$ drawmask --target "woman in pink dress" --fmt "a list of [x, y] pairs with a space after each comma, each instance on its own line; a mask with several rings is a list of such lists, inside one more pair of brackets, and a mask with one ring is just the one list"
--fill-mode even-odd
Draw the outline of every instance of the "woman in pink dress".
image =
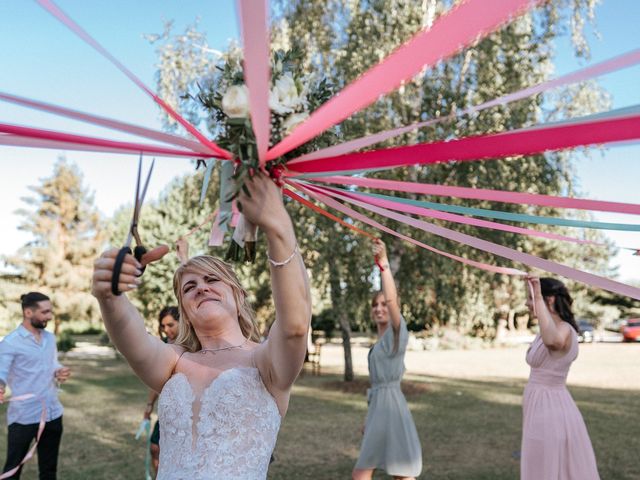
[[538, 320], [540, 331], [527, 352], [526, 361], [531, 367], [529, 380], [525, 388], [523, 402], [523, 425], [521, 467], [521, 480], [599, 480], [593, 448], [583, 419], [566, 386], [566, 379], [570, 366], [578, 354], [577, 326], [571, 308], [572, 300], [564, 284], [556, 279], [530, 276], [527, 298], [527, 305], [530, 311]]

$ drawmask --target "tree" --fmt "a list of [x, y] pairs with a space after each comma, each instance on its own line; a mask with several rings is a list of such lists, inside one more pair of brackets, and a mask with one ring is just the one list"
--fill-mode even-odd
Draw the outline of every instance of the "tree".
[[[583, 33], [585, 20], [592, 20], [597, 0], [569, 0], [545, 3], [539, 10], [521, 17], [467, 50], [420, 74], [397, 90], [341, 123], [337, 133], [345, 140], [430, 118], [444, 117], [456, 110], [547, 80], [552, 72], [553, 40], [570, 26], [577, 56], [589, 56]], [[429, 25], [455, 2], [440, 0], [409, 2], [402, 0], [327, 0], [275, 1], [271, 48], [296, 48], [304, 52], [299, 68], [319, 73], [340, 88], [351, 81], [421, 29]], [[392, 238], [385, 238], [403, 302], [402, 310], [410, 328], [417, 330], [451, 324], [467, 332], [490, 335], [497, 319], [504, 314], [513, 319], [524, 304], [524, 289], [518, 279], [487, 274]], [[312, 282], [321, 304], [327, 302], [342, 326], [347, 362], [349, 329], [369, 329], [362, 286], [371, 287], [370, 260], [362, 240], [301, 207], [295, 210], [294, 220], [306, 252], [307, 261], [313, 273]], [[497, 161], [456, 163], [398, 169], [384, 173], [385, 177], [421, 182], [555, 194], [573, 193], [575, 173], [571, 167], [571, 154], [560, 153]], [[587, 113], [605, 107], [608, 99], [595, 84], [570, 87], [552, 96], [531, 98], [489, 109], [476, 116], [445, 121], [434, 128], [416, 131], [383, 143], [375, 148], [515, 129], [570, 115]], [[611, 248], [591, 249], [587, 258], [582, 247], [437, 221], [433, 222], [510, 247], [600, 273], [607, 273]], [[487, 263], [511, 265], [509, 261], [379, 218], [382, 223], [439, 249]], [[178, 73], [166, 66], [179, 59], [172, 43], [158, 48], [164, 63], [158, 74], [159, 85], [168, 84], [178, 75], [185, 91], [172, 91], [175, 96], [195, 88], [209, 67], [184, 69]], [[568, 215], [555, 209], [473, 202], [473, 206], [542, 215]], [[182, 95], [184, 111], [192, 111], [193, 104]], [[446, 199], [442, 202], [469, 205], [458, 199]], [[602, 240], [601, 233], [588, 233], [591, 239]], [[584, 308], [586, 295], [580, 294], [579, 308]], [[560, 233], [571, 233], [566, 229], [553, 229]], [[210, 120], [207, 125], [215, 133]], [[348, 317], [348, 329], [343, 316]]]
[[22, 199], [30, 207], [17, 211], [25, 219], [19, 228], [31, 234], [33, 238], [14, 255], [6, 259], [7, 264], [19, 272], [21, 283], [25, 289], [37, 289], [51, 296], [55, 309], [55, 332], [58, 332], [61, 322], [71, 320], [81, 320], [98, 321], [99, 313], [97, 303], [89, 293], [93, 264], [103, 245], [104, 234], [101, 228], [101, 218], [93, 203], [93, 195], [82, 185], [82, 177], [76, 166], [68, 164], [62, 156], [55, 165], [53, 173], [50, 177], [42, 179], [40, 185], [30, 187], [33, 196]]
[[[340, 125], [340, 132], [348, 139], [431, 118], [445, 116], [459, 108], [482, 102], [545, 80], [552, 70], [553, 39], [563, 32], [567, 17], [571, 17], [576, 54], [585, 56], [589, 53], [582, 31], [585, 18], [592, 19], [596, 1], [549, 2], [538, 12], [521, 17], [462, 53], [417, 76], [394, 93], [385, 96], [366, 109], [352, 116]], [[429, 0], [420, 3], [397, 0], [348, 1], [334, 0], [321, 5], [309, 0], [277, 2], [277, 42], [302, 47], [306, 55], [304, 65], [318, 70], [339, 85], [346, 85], [444, 12], [452, 2]], [[492, 327], [499, 313], [495, 292], [507, 294], [509, 315], [523, 303], [524, 290], [514, 278], [493, 276], [395, 240], [389, 242], [390, 258], [398, 267], [399, 292], [422, 292], [418, 295], [404, 295], [403, 312], [411, 329], [452, 323], [466, 331], [482, 331]], [[568, 154], [556, 154], [498, 161], [441, 164], [436, 166], [398, 169], [384, 174], [385, 178], [408, 179], [412, 181], [557, 194], [572, 193], [574, 175]], [[376, 146], [391, 146], [514, 129], [567, 115], [583, 114], [606, 107], [608, 98], [594, 84], [568, 88], [548, 99], [532, 98], [484, 111], [475, 117], [443, 122], [438, 127], [414, 132]], [[606, 274], [611, 248], [591, 249], [588, 261], [582, 247], [538, 240], [516, 235], [435, 221], [441, 225], [511, 247]], [[430, 245], [455, 254], [489, 263], [508, 265], [506, 260], [379, 218], [381, 222]], [[556, 210], [476, 202], [473, 206], [547, 215], [567, 215]], [[454, 199], [440, 201], [460, 205], [470, 203]], [[593, 239], [602, 240], [602, 234], [590, 234]]]

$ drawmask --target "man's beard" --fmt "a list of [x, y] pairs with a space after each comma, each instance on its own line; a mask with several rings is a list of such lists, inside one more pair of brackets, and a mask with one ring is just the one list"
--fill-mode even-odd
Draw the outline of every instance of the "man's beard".
[[40, 321], [31, 319], [33, 320], [30, 321], [32, 326], [33, 327], [37, 329], [45, 329], [46, 327], [46, 321]]

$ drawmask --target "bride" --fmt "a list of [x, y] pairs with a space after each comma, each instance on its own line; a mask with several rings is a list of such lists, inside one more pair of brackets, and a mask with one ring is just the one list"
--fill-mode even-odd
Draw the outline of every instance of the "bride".
[[[267, 341], [259, 345], [255, 319], [245, 291], [228, 265], [215, 257], [205, 256], [194, 257], [177, 269], [174, 276], [174, 291], [178, 300], [182, 319], [178, 336], [174, 344], [166, 344], [146, 332], [142, 317], [125, 295], [115, 296], [111, 294], [111, 280], [117, 249], [106, 251], [94, 264], [92, 293], [98, 299], [105, 325], [113, 342], [142, 381], [160, 394], [158, 411], [161, 432], [160, 459], [158, 479], [265, 479], [281, 421], [287, 409], [291, 387], [303, 364], [310, 317], [310, 295], [306, 271], [300, 255], [291, 221], [284, 207], [278, 187], [263, 174], [257, 174], [247, 185], [250, 195], [241, 194], [243, 214], [266, 234], [276, 317]], [[141, 283], [140, 268], [162, 257], [168, 250], [166, 246], [153, 249], [143, 257], [141, 265], [129, 254], [122, 269], [119, 288], [121, 292], [131, 291]]]

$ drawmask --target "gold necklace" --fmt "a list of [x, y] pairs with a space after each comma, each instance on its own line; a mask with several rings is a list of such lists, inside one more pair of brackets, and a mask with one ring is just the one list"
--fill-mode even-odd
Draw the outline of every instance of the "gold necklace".
[[207, 353], [208, 352], [215, 354], [218, 352], [229, 350], [242, 347], [246, 344], [247, 344], [249, 340], [247, 337], [241, 344], [224, 347], [219, 348], [215, 349], [201, 349], [199, 353], [203, 354], [203, 355]]

